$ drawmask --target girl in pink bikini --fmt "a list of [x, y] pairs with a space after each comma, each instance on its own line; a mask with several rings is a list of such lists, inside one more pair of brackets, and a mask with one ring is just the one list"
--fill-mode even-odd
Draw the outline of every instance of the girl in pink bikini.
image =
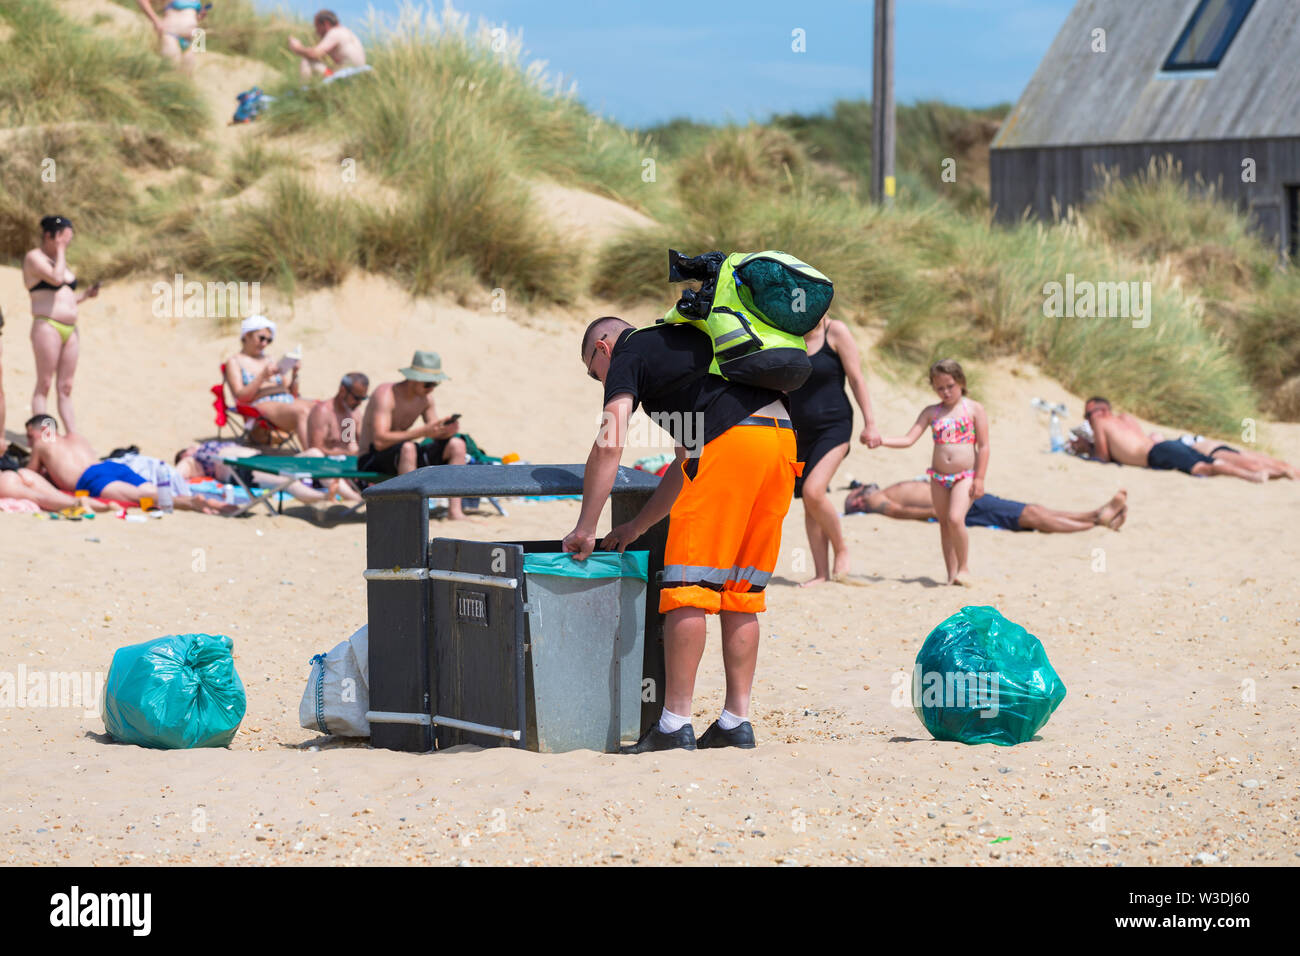
[[983, 485], [989, 458], [988, 425], [984, 407], [966, 396], [966, 379], [960, 364], [952, 359], [944, 359], [931, 366], [929, 379], [941, 402], [923, 408], [911, 429], [902, 438], [882, 438], [884, 447], [907, 448], [914, 444], [928, 425], [935, 441], [932, 466], [927, 469], [934, 509], [939, 521], [942, 546], [949, 584], [960, 584], [971, 575], [968, 568], [968, 539], [964, 519], [972, 501], [983, 495]]

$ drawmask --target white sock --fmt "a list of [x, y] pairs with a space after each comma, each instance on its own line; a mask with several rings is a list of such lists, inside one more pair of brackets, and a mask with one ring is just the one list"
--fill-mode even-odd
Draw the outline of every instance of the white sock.
[[662, 710], [658, 725], [659, 729], [662, 733], [672, 734], [676, 732], [689, 722], [689, 718], [680, 716], [671, 712], [666, 707]]
[[747, 720], [747, 718], [734, 715], [724, 708], [717, 722], [720, 728], [728, 731], [734, 729]]

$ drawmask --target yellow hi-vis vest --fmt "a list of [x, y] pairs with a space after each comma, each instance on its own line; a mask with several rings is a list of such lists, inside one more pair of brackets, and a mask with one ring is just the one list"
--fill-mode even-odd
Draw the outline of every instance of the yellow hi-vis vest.
[[[704, 302], [702, 294], [687, 307], [686, 296], [661, 321], [690, 323], [710, 336], [715, 353], [709, 372], [738, 383], [789, 392], [802, 386], [812, 371], [803, 336], [816, 327], [828, 310], [833, 292], [831, 280], [815, 268], [786, 253], [775, 251], [730, 254], [719, 266], [711, 301]], [[710, 281], [705, 281], [701, 293], [707, 290]]]

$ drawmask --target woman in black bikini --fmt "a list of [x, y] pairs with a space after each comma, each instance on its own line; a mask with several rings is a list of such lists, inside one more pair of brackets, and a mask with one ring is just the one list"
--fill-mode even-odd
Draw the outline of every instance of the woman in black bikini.
[[[839, 515], [827, 492], [834, 473], [848, 453], [852, 438], [854, 413], [845, 391], [846, 379], [863, 414], [865, 424], [858, 439], [872, 449], [881, 445], [857, 347], [847, 326], [841, 321], [825, 319], [805, 339], [812, 366], [811, 376], [801, 388], [790, 393], [791, 419], [796, 431], [799, 460], [805, 462], [803, 477], [797, 480], [794, 495], [804, 499], [805, 524], [814, 561], [815, 576], [803, 586], [840, 578], [849, 572], [849, 554], [843, 538]], [[829, 555], [833, 550], [833, 567]]]
[[32, 403], [33, 416], [46, 413], [49, 389], [57, 374], [57, 402], [59, 416], [67, 433], [75, 433], [75, 423], [71, 396], [73, 381], [79, 356], [79, 337], [77, 329], [78, 305], [86, 299], [96, 297], [100, 288], [97, 283], [81, 293], [77, 293], [77, 279], [66, 263], [66, 251], [74, 236], [72, 221], [60, 216], [48, 216], [41, 220], [42, 240], [40, 246], [29, 251], [24, 258], [22, 268], [23, 281], [30, 294], [33, 319], [31, 339], [35, 356], [36, 380]]

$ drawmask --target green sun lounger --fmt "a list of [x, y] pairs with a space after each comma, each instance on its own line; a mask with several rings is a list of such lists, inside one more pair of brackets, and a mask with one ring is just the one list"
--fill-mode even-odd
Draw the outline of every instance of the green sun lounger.
[[[306, 457], [258, 455], [239, 458], [222, 458], [223, 463], [231, 467], [235, 479], [249, 495], [249, 501], [233, 514], [238, 516], [262, 502], [273, 516], [278, 511], [270, 503], [277, 493], [283, 491], [296, 480], [315, 479], [329, 480], [338, 479], [360, 480], [373, 483], [383, 481], [393, 476], [380, 473], [358, 470], [356, 456], [322, 457]], [[257, 494], [245, 477], [244, 470], [275, 474], [283, 481]], [[348, 510], [350, 515], [364, 505], [362, 501]], [[282, 514], [282, 500], [279, 509]]]

